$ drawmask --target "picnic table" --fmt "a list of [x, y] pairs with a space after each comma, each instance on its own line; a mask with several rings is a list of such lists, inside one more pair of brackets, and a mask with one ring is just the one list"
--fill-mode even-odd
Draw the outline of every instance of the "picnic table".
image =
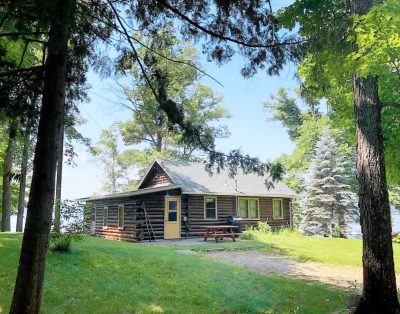
[[238, 226], [232, 225], [210, 225], [208, 226], [202, 226], [207, 230], [204, 234], [204, 242], [205, 240], [206, 242], [209, 237], [215, 238], [215, 241], [219, 244], [219, 240], [223, 240], [224, 237], [228, 237], [232, 238], [233, 242], [236, 242], [235, 237], [241, 234], [235, 233], [234, 230], [238, 228]]

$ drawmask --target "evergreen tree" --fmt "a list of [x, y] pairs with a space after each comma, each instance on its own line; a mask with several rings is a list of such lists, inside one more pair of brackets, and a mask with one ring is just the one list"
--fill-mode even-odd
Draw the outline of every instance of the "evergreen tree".
[[342, 153], [337, 149], [338, 145], [334, 139], [330, 134], [329, 129], [325, 128], [316, 146], [305, 194], [303, 202], [304, 204], [302, 227], [306, 233], [327, 236], [345, 236], [348, 223], [355, 220], [358, 215], [358, 210], [356, 204], [357, 200], [348, 183], [349, 179], [346, 173], [346, 162]]

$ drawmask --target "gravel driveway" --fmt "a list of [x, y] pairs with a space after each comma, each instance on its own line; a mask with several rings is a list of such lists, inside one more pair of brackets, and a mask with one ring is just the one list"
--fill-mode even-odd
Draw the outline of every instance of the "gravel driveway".
[[[207, 252], [206, 255], [215, 261], [242, 266], [252, 270], [268, 274], [274, 274], [310, 280], [313, 280], [347, 289], [352, 288], [360, 289], [362, 285], [362, 268], [358, 267], [329, 265], [315, 262], [302, 262], [292, 258], [255, 251], [218, 251], [216, 252]], [[397, 273], [397, 284], [400, 285], [400, 275]]]

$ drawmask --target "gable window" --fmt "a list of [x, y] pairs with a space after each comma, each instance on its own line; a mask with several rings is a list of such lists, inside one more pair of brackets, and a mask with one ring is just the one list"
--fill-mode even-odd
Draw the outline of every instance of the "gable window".
[[108, 224], [108, 208], [106, 205], [103, 209], [103, 228], [107, 228]]
[[118, 205], [118, 227], [119, 229], [123, 229], [124, 227], [124, 205]]
[[259, 214], [259, 199], [255, 198], [239, 198], [238, 201], [238, 209], [239, 209], [238, 213], [241, 218], [246, 219], [259, 219], [260, 215]]
[[276, 219], [282, 219], [283, 217], [283, 206], [282, 199], [273, 199], [273, 218]]
[[216, 220], [217, 218], [217, 198], [215, 197], [205, 197], [204, 200], [204, 216], [205, 220]]

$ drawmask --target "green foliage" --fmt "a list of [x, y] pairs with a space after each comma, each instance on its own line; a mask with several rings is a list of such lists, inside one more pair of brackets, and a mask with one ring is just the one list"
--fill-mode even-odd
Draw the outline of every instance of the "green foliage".
[[246, 240], [256, 240], [257, 238], [257, 230], [256, 230], [251, 227], [252, 228], [247, 228], [247, 229], [243, 231], [240, 237], [241, 239]]
[[[389, 0], [375, 6], [365, 15], [352, 17], [348, 13], [348, 5], [342, 1], [296, 1], [291, 5], [280, 12], [279, 18], [284, 25], [288, 27], [298, 26], [299, 33], [308, 41], [309, 45], [304, 57], [298, 68], [298, 73], [302, 80], [302, 85], [305, 90], [316, 99], [325, 98], [332, 109], [335, 120], [335, 127], [339, 127], [344, 131], [343, 135], [348, 143], [353, 143], [355, 139], [353, 104], [353, 96], [351, 80], [354, 71], [364, 76], [369, 75], [379, 75], [379, 97], [384, 107], [382, 111], [382, 122], [384, 141], [387, 178], [390, 184], [399, 184], [400, 163], [397, 148], [400, 141], [400, 119], [398, 107], [400, 96], [399, 87], [399, 61], [397, 57], [400, 51], [400, 21], [399, 17], [400, 3], [395, 0]], [[354, 43], [358, 45], [358, 50], [354, 53], [353, 48]]]
[[245, 240], [255, 240], [258, 238], [259, 234], [270, 234], [272, 231], [272, 229], [267, 222], [259, 221], [257, 223], [257, 227], [250, 226], [246, 228], [246, 230], [242, 232], [241, 238]]
[[[176, 30], [169, 22], [161, 27], [158, 32], [145, 35], [139, 31], [134, 36], [137, 41], [148, 41], [151, 49], [157, 51], [157, 54], [145, 48], [139, 49], [139, 53], [143, 59], [148, 73], [147, 78], [142, 74], [140, 66], [128, 58], [122, 58], [120, 62], [120, 70], [125, 74], [129, 73], [134, 86], [123, 86], [123, 95], [127, 102], [123, 105], [130, 109], [133, 115], [132, 119], [118, 125], [125, 145], [140, 145], [140, 149], [133, 148], [124, 152], [124, 160], [139, 168], [141, 174], [156, 157], [184, 160], [195, 159], [194, 154], [203, 148], [194, 141], [184, 141], [183, 136], [183, 131], [170, 123], [166, 113], [161, 110], [159, 100], [153, 89], [153, 85], [159, 88], [161, 76], [164, 91], [169, 100], [177, 104], [177, 109], [181, 111], [187, 123], [200, 126], [210, 139], [226, 137], [230, 134], [225, 126], [216, 126], [215, 123], [221, 119], [230, 117], [229, 113], [219, 105], [222, 101], [222, 97], [214, 92], [210, 87], [201, 83], [202, 73], [196, 68], [200, 68], [198, 51], [189, 42], [179, 40], [176, 34]], [[146, 79], [150, 80], [151, 87]], [[175, 59], [179, 62], [171, 62]], [[160, 54], [168, 58], [163, 58]], [[192, 66], [188, 65], [188, 61]]]
[[71, 250], [71, 246], [72, 242], [81, 239], [71, 234], [65, 233], [67, 234], [61, 233], [52, 233], [50, 237], [51, 244], [50, 249], [51, 251], [56, 252], [68, 252]]
[[259, 221], [257, 224], [257, 230], [262, 233], [270, 233], [272, 230], [271, 226], [266, 222]]
[[397, 234], [397, 235], [393, 240], [394, 243], [396, 243], [400, 244], [400, 234]]
[[400, 187], [398, 186], [389, 185], [388, 187], [389, 195], [389, 200], [390, 204], [396, 208], [398, 210], [400, 210]]
[[304, 119], [302, 124], [298, 127], [299, 135], [295, 140], [296, 147], [291, 155], [283, 155], [275, 161], [282, 163], [287, 174], [284, 180], [286, 184], [297, 192], [301, 192], [303, 189], [303, 182], [302, 175], [309, 167], [314, 150], [315, 145], [324, 127], [330, 123], [329, 118], [325, 116], [320, 117], [315, 119], [311, 116], [306, 116]]
[[271, 95], [271, 102], [264, 103], [264, 109], [268, 111], [272, 112], [272, 117], [268, 119], [271, 120], [280, 121], [285, 128], [286, 126], [290, 139], [293, 141], [301, 135], [299, 129], [299, 127], [303, 124], [303, 120], [302, 113], [300, 109], [297, 104], [296, 99], [289, 97], [286, 90], [284, 88], [280, 88], [277, 95]]
[[[308, 234], [315, 234], [327, 236], [338, 235], [347, 236], [347, 227], [349, 223], [358, 222], [359, 212], [357, 204], [357, 195], [351, 191], [350, 182], [350, 177], [346, 170], [349, 161], [340, 149], [338, 144], [335, 139], [331, 136], [329, 129], [325, 127], [315, 147], [315, 152], [312, 157], [309, 171], [305, 186], [305, 192], [302, 198], [302, 226], [304, 231]], [[337, 226], [336, 230], [332, 230], [331, 226]]]
[[[88, 237], [84, 241], [77, 243], [72, 254], [58, 254], [50, 253], [47, 259], [46, 279], [42, 309], [43, 313], [186, 313], [304, 313], [311, 314], [330, 313], [346, 308], [346, 293], [314, 282], [290, 278], [266, 276], [238, 267], [212, 261], [200, 255], [183, 255], [175, 252], [176, 248], [171, 248], [106, 240], [99, 238]], [[0, 276], [2, 280], [0, 287], [0, 309], [8, 313], [15, 279], [15, 272], [18, 266], [18, 253], [21, 243], [21, 235], [1, 234], [0, 245], [2, 256], [0, 260]], [[240, 245], [243, 241], [234, 243]]]
[[61, 252], [68, 252], [71, 250], [71, 246], [73, 242], [77, 242], [83, 240], [83, 236], [86, 230], [84, 225], [85, 221], [84, 219], [85, 215], [85, 207], [82, 203], [74, 201], [65, 200], [60, 203], [60, 231], [56, 231], [52, 229], [50, 236], [51, 243], [50, 248], [52, 251]]
[[118, 124], [114, 124], [108, 129], [102, 130], [99, 141], [92, 151], [93, 155], [99, 159], [103, 166], [103, 173], [104, 179], [103, 190], [110, 193], [114, 194], [121, 191], [123, 186], [128, 182], [127, 173], [128, 166], [126, 162], [127, 161], [125, 157], [120, 155], [120, 152], [118, 146]]

